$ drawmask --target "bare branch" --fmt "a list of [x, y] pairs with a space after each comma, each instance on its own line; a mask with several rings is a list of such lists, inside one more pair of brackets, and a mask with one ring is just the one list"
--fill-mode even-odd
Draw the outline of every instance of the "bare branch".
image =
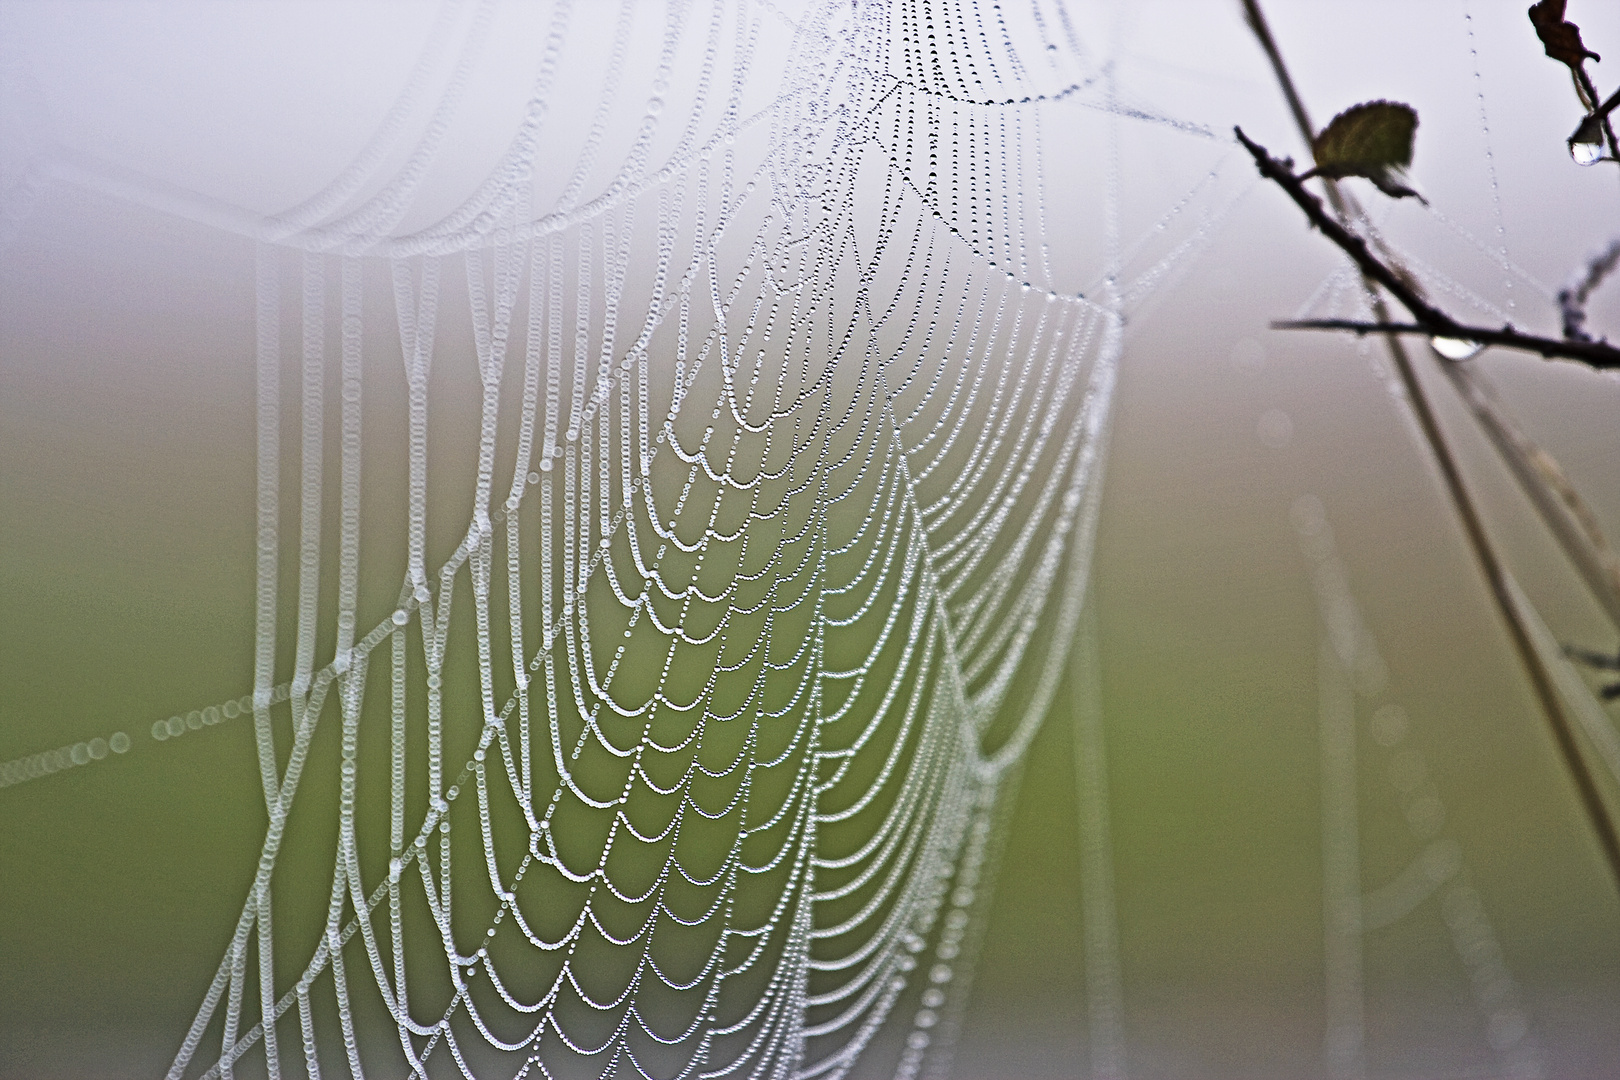
[[[1495, 552], [1399, 334], [1387, 334], [1383, 337], [1417, 424], [1429, 446], [1467, 538], [1516, 649], [1615, 881], [1620, 885], [1620, 832], [1610, 817], [1607, 803], [1596, 785], [1558, 694], [1553, 687], [1549, 670], [1533, 644], [1506, 573]], [[1307, 145], [1315, 135], [1257, 0], [1243, 0], [1248, 22], [1268, 54], [1279, 83], [1290, 103]], [[1515, 474], [1535, 495], [1534, 503], [1545, 513], [1553, 504], [1545, 484], [1529, 469], [1514, 469]], [[1377, 322], [1390, 322], [1388, 308], [1367, 265], [1359, 263]], [[1296, 179], [1291, 194], [1315, 221], [1325, 220], [1320, 203], [1307, 193]], [[1336, 212], [1346, 224], [1351, 220], [1346, 197], [1330, 179], [1325, 185]], [[1371, 257], [1364, 243], [1341, 228], [1340, 233], [1356, 242], [1368, 260], [1407, 294], [1413, 295], [1389, 268]], [[1239, 131], [1237, 135], [1254, 154], [1264, 176], [1267, 164], [1293, 177]], [[1472, 384], [1475, 368], [1447, 362], [1441, 369]], [[1499, 451], [1515, 451], [1515, 445], [1495, 436], [1503, 434], [1486, 425]], [[1575, 535], [1570, 529], [1553, 529], [1565, 547]], [[1555, 515], [1548, 524], [1567, 524]], [[1476, 416], [1481, 404], [1475, 394]], [[1515, 453], [1504, 453], [1511, 463]], [[1582, 549], [1582, 558], [1594, 554]], [[1428, 304], [1413, 296], [1426, 309]]]
[[1437, 331], [1433, 326], [1420, 323], [1399, 323], [1369, 322], [1341, 319], [1317, 319], [1272, 322], [1272, 329], [1309, 329], [1350, 331], [1360, 336], [1369, 333], [1396, 333], [1419, 334], [1429, 337], [1445, 337], [1474, 342], [1482, 346], [1495, 345], [1538, 353], [1549, 358], [1579, 359], [1595, 368], [1607, 369], [1617, 367], [1614, 357], [1602, 354], [1591, 358], [1575, 354], [1571, 346], [1594, 345], [1610, 354], [1620, 352], [1602, 343], [1584, 343], [1527, 335], [1505, 325], [1501, 330], [1455, 323], [1448, 329]]
[[[1585, 342], [1547, 338], [1525, 334], [1509, 326], [1496, 330], [1463, 325], [1429, 303], [1406, 281], [1373, 253], [1366, 241], [1329, 216], [1320, 199], [1308, 191], [1289, 164], [1272, 158], [1266, 149], [1247, 137], [1240, 128], [1234, 128], [1237, 137], [1254, 159], [1261, 175], [1277, 183], [1303, 211], [1312, 224], [1354, 261], [1368, 279], [1382, 286], [1412, 314], [1416, 325], [1402, 332], [1422, 333], [1429, 336], [1464, 339], [1538, 353], [1545, 357], [1573, 360], [1598, 369], [1620, 369], [1620, 350], [1603, 342]], [[1357, 326], [1330, 327], [1354, 330]], [[1382, 322], [1373, 326], [1396, 325]]]

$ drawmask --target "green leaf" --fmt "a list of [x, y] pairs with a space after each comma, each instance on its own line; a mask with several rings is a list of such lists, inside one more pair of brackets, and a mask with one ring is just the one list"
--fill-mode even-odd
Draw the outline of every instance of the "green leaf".
[[1356, 105], [1339, 114], [1312, 142], [1316, 165], [1303, 176], [1321, 176], [1336, 179], [1354, 176], [1368, 179], [1391, 197], [1422, 196], [1404, 183], [1404, 172], [1412, 160], [1414, 135], [1418, 120], [1415, 110], [1404, 104], [1380, 100]]

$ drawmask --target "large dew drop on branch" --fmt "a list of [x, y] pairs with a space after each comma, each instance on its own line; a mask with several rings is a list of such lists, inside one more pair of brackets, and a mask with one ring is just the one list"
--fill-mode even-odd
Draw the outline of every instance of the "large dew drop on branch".
[[1471, 340], [1440, 336], [1436, 336], [1430, 339], [1431, 348], [1444, 359], [1455, 361], [1467, 360], [1478, 354], [1484, 347], [1479, 343]]

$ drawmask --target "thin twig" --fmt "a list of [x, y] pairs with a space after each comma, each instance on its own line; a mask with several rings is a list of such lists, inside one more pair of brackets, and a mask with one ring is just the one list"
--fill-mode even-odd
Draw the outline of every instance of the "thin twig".
[[[1384, 340], [1419, 427], [1433, 455], [1453, 505], [1551, 731], [1616, 884], [1620, 887], [1620, 841], [1604, 800], [1589, 769], [1546, 666], [1532, 642], [1524, 617], [1514, 602], [1508, 580], [1443, 435], [1412, 362], [1397, 334], [1384, 334]], [[1384, 284], [1415, 315], [1428, 305], [1394, 272], [1372, 257], [1362, 241], [1323, 214], [1320, 203], [1295, 180], [1296, 200], [1320, 228], [1324, 223], [1355, 243], [1367, 260], [1358, 259], [1377, 323], [1391, 322], [1386, 304], [1373, 283]], [[1264, 48], [1308, 146], [1313, 141], [1313, 128], [1256, 0], [1242, 0], [1249, 23]], [[1327, 193], [1341, 221], [1352, 218], [1334, 181], [1326, 180]], [[1255, 158], [1264, 176], [1268, 168], [1294, 175], [1262, 150]], [[1238, 136], [1253, 154], [1258, 148], [1238, 131]], [[1403, 293], [1419, 305], [1408, 304]]]
[[1256, 36], [1272, 67], [1282, 92], [1308, 149], [1313, 145], [1315, 129], [1293, 82], [1264, 15], [1258, 4], [1258, 0], [1242, 0], [1247, 24]]
[[[1556, 296], [1560, 309], [1563, 334], [1567, 340], [1590, 341], [1592, 336], [1585, 331], [1586, 307], [1591, 294], [1620, 263], [1620, 237], [1616, 237], [1603, 251], [1592, 256], [1572, 277]], [[1617, 91], [1616, 100], [1620, 100], [1620, 91]]]
[[[1433, 336], [1467, 339], [1538, 353], [1545, 357], [1573, 360], [1601, 369], [1620, 369], [1620, 350], [1604, 342], [1574, 341], [1529, 335], [1507, 325], [1499, 330], [1466, 326], [1425, 300], [1411, 284], [1374, 254], [1364, 239], [1330, 216], [1319, 198], [1309, 192], [1289, 164], [1273, 158], [1265, 148], [1247, 137], [1240, 128], [1234, 128], [1237, 137], [1254, 159], [1261, 175], [1277, 183], [1300, 206], [1312, 224], [1354, 261], [1366, 277], [1382, 286], [1411, 313], [1417, 325], [1410, 330]], [[1377, 325], [1395, 325], [1381, 318]]]
[[[1459, 324], [1442, 329], [1423, 323], [1385, 323], [1340, 319], [1314, 319], [1308, 320], [1276, 321], [1271, 324], [1273, 329], [1306, 329], [1351, 331], [1359, 336], [1369, 333], [1394, 333], [1419, 334], [1429, 337], [1443, 337], [1472, 342], [1482, 346], [1496, 345], [1540, 353], [1545, 357], [1573, 358], [1566, 355], [1569, 342], [1526, 335], [1508, 326], [1498, 329]], [[1600, 356], [1594, 360], [1584, 360], [1592, 366], [1605, 369], [1617, 366], [1608, 356]]]
[[[1507, 414], [1478, 370], [1447, 358], [1439, 366], [1450, 379], [1600, 606], [1620, 631], [1620, 563], [1598, 527], [1596, 517], [1553, 457], [1529, 438]], [[1443, 329], [1430, 325], [1393, 322], [1385, 318], [1372, 323], [1347, 320], [1310, 320], [1273, 324], [1274, 328], [1335, 329], [1358, 333], [1413, 333], [1510, 346], [1553, 356], [1568, 349], [1542, 349], [1550, 340], [1521, 333], [1508, 326], [1501, 330], [1455, 324]], [[1585, 316], [1582, 307], [1590, 293], [1620, 258], [1619, 239], [1589, 264], [1581, 281], [1566, 288], [1559, 298], [1564, 305], [1567, 332], [1571, 309], [1578, 312], [1577, 324]], [[1391, 275], [1418, 301], [1426, 303], [1403, 267], [1386, 265]], [[1591, 345], [1590, 338], [1583, 334], [1574, 341]], [[1344, 217], [1350, 216], [1343, 206], [1335, 207]], [[1608, 358], [1599, 356], [1599, 366], [1605, 366]], [[1374, 295], [1374, 307], [1382, 302]], [[1613, 351], [1604, 341], [1598, 345]]]

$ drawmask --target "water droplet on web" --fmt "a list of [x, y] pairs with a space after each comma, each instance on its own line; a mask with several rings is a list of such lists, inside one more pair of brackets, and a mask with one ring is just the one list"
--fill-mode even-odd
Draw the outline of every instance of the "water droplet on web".
[[1439, 355], [1447, 360], [1460, 361], [1469, 359], [1478, 354], [1483, 347], [1480, 343], [1465, 339], [1436, 336], [1430, 339], [1431, 348]]

